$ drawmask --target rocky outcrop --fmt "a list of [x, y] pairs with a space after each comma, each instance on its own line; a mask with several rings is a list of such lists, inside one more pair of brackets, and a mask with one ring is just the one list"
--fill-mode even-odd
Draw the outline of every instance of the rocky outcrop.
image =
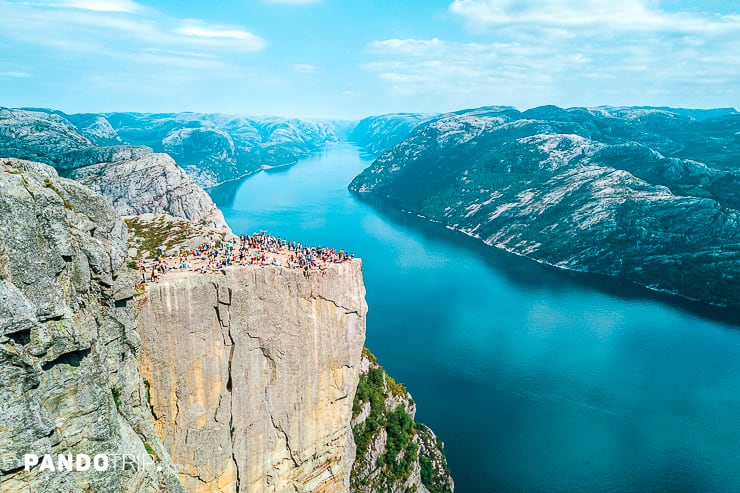
[[140, 301], [139, 325], [143, 342], [138, 361], [148, 382], [155, 425], [174, 461], [182, 467], [181, 477], [189, 492], [347, 492], [355, 450], [350, 424], [353, 400], [359, 377], [359, 362], [365, 335], [366, 308], [360, 261], [330, 266], [325, 274], [315, 273], [306, 278], [302, 271], [268, 266], [237, 267], [211, 274], [181, 273], [149, 286]]
[[0, 156], [27, 159], [53, 165], [69, 152], [80, 151], [94, 147], [89, 139], [80, 134], [72, 123], [62, 116], [39, 111], [19, 110], [0, 108]]
[[80, 134], [81, 134], [98, 146], [113, 146], [123, 144], [122, 140], [105, 116], [97, 114], [76, 114], [72, 115], [66, 115], [66, 118], [75, 125]]
[[410, 138], [385, 153], [351, 183], [350, 188], [388, 202], [401, 209], [480, 239], [484, 243], [561, 268], [617, 276], [654, 289], [720, 305], [740, 307], [740, 202], [737, 189], [740, 179], [738, 170], [740, 114], [734, 112], [700, 120], [662, 110], [614, 108], [559, 108], [548, 106], [520, 112], [512, 109], [485, 108], [446, 115], [421, 126]]
[[176, 256], [185, 251], [191, 251], [211, 241], [231, 241], [236, 240], [235, 236], [229, 232], [195, 224], [187, 220], [164, 214], [155, 214], [147, 213], [134, 216], [126, 216], [124, 220], [129, 229], [128, 255], [131, 259], [152, 258], [159, 254], [167, 256]]
[[[0, 490], [11, 492], [49, 491], [75, 493], [82, 491], [153, 492], [159, 491], [184, 492], [173, 463], [154, 430], [136, 358], [141, 342], [134, 325], [130, 302], [136, 292], [133, 280], [120, 268], [124, 262], [127, 234], [125, 225], [105, 199], [76, 182], [59, 177], [53, 168], [42, 164], [12, 159], [0, 159], [0, 417]], [[47, 470], [38, 465], [26, 470], [23, 460], [25, 454], [50, 455], [56, 469], [58, 455], [105, 454], [110, 460], [107, 471]], [[145, 464], [143, 457], [156, 457], [156, 464]], [[137, 458], [125, 467], [122, 457]]]
[[[122, 141], [111, 136], [108, 140], [103, 137], [108, 131], [109, 124], [106, 119], [95, 118], [91, 123], [88, 118], [77, 119], [86, 125], [81, 129], [61, 113], [49, 111], [37, 111], [0, 108], [0, 156], [20, 158], [49, 164], [60, 170], [67, 170], [98, 163], [137, 159], [152, 152], [151, 148], [143, 146], [120, 145]], [[110, 145], [100, 145], [105, 142]]]
[[117, 145], [116, 146], [96, 147], [91, 147], [79, 150], [73, 150], [65, 153], [57, 158], [53, 164], [62, 174], [66, 171], [100, 163], [114, 163], [145, 158], [152, 154], [152, 148], [141, 146]]
[[186, 219], [192, 223], [218, 229], [226, 232], [230, 231], [221, 212], [213, 202], [208, 194], [202, 189], [166, 154], [147, 154], [137, 159], [98, 164], [75, 169], [66, 173], [69, 177], [79, 181], [109, 199], [119, 214], [129, 216], [147, 213], [162, 213]]
[[380, 491], [395, 493], [415, 492], [422, 493], [451, 493], [455, 487], [447, 465], [442, 443], [428, 427], [414, 421], [416, 406], [412, 398], [403, 385], [396, 383], [379, 365], [374, 355], [364, 348], [360, 365], [361, 375], [354, 403], [352, 424], [357, 450], [351, 478], [351, 492], [356, 493], [374, 493]]
[[221, 213], [205, 191], [201, 189], [171, 157], [165, 154], [153, 154], [150, 147], [125, 145], [99, 146], [82, 134], [87, 134], [98, 142], [121, 142], [107, 119], [93, 115], [80, 115], [74, 119], [84, 129], [81, 133], [72, 121], [59, 114], [39, 111], [0, 109], [0, 156], [34, 159], [52, 165], [67, 177], [75, 179], [108, 198], [120, 215], [136, 215], [146, 213], [164, 213], [225, 232], [230, 232]]

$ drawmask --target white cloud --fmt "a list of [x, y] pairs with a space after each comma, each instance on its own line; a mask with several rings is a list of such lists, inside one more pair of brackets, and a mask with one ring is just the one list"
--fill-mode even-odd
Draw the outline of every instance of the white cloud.
[[212, 44], [220, 44], [224, 47], [229, 47], [243, 49], [247, 51], [259, 51], [265, 48], [266, 44], [265, 40], [258, 36], [245, 30], [228, 26], [209, 25], [199, 20], [183, 20], [181, 26], [173, 30], [174, 33], [184, 36], [190, 39], [197, 39]]
[[[369, 50], [380, 58], [380, 60], [362, 65], [363, 69], [377, 73], [381, 80], [388, 83], [390, 92], [400, 94], [441, 94], [460, 97], [468, 95], [477, 98], [508, 86], [514, 91], [519, 90], [513, 85], [520, 84], [540, 86], [550, 79], [553, 73], [586, 63], [587, 58], [581, 54], [558, 53], [554, 50], [539, 47], [527, 47], [516, 44], [496, 43], [487, 44], [450, 42], [439, 40], [392, 39], [370, 43]], [[538, 59], [549, 58], [549, 73], [542, 71]]]
[[532, 31], [575, 30], [574, 34], [599, 31], [605, 29], [611, 32], [649, 32], [694, 33], [700, 34], [726, 32], [737, 32], [738, 26], [737, 16], [724, 16], [684, 12], [670, 12], [659, 10], [656, 1], [638, 0], [621, 0], [617, 2], [605, 2], [601, 0], [454, 0], [449, 9], [454, 14], [458, 14], [477, 30], [492, 29], [517, 30], [521, 32]]
[[31, 74], [27, 72], [19, 71], [4, 71], [0, 72], [0, 78], [26, 78], [31, 77]]
[[388, 95], [400, 98], [416, 98], [451, 108], [478, 106], [489, 104], [509, 104], [525, 108], [542, 104], [558, 104], [564, 106], [610, 104], [661, 104], [704, 107], [734, 105], [739, 103], [736, 89], [740, 84], [740, 40], [721, 41], [723, 48], [717, 51], [717, 44], [702, 40], [701, 45], [677, 43], [674, 38], [655, 37], [649, 42], [642, 39], [624, 40], [615, 44], [566, 39], [560, 41], [530, 42], [515, 40], [484, 43], [463, 43], [440, 40], [393, 39], [373, 42], [367, 47], [374, 60], [362, 65], [362, 69], [376, 74]]
[[128, 0], [67, 0], [51, 2], [17, 3], [0, 0], [0, 16], [3, 20], [3, 28], [0, 32], [0, 39], [6, 38], [29, 45], [45, 46], [49, 52], [57, 52], [72, 55], [76, 53], [93, 53], [115, 57], [125, 57], [130, 53], [142, 49], [159, 49], [165, 51], [181, 50], [200, 51], [213, 56], [221, 55], [227, 57], [232, 52], [251, 52], [263, 50], [267, 44], [264, 39], [240, 27], [209, 24], [201, 20], [172, 18]]
[[145, 7], [135, 2], [128, 0], [63, 0], [56, 2], [38, 3], [42, 5], [72, 8], [102, 12], [121, 12], [132, 13], [144, 11]]
[[598, 0], [454, 0], [448, 10], [465, 21], [480, 41], [472, 44], [435, 39], [387, 39], [370, 43], [367, 50], [373, 58], [361, 66], [364, 70], [375, 73], [390, 96], [447, 100], [450, 106], [479, 106], [485, 104], [512, 104], [525, 107], [543, 104], [578, 105], [609, 104], [675, 104], [704, 106], [740, 104], [736, 87], [740, 87], [740, 18], [736, 15], [711, 15], [693, 12], [669, 12], [658, 10], [657, 1], [627, 0], [609, 3]]
[[317, 73], [321, 71], [321, 68], [315, 65], [302, 63], [292, 64], [289, 67], [293, 70], [300, 73], [308, 74], [313, 73]]
[[323, 0], [262, 0], [267, 3], [278, 4], [300, 5], [307, 4], [312, 4], [319, 3]]

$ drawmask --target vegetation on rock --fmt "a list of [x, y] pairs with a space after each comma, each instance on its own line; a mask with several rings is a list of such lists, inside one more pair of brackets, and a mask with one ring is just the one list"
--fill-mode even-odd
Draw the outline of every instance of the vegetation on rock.
[[378, 364], [374, 355], [365, 347], [363, 351], [363, 363], [368, 368], [361, 373], [353, 407], [353, 429], [357, 451], [351, 479], [351, 491], [356, 492], [416, 492], [421, 484], [433, 493], [446, 493], [454, 490], [441, 443], [427, 426], [414, 421], [415, 404], [403, 385], [396, 383]]

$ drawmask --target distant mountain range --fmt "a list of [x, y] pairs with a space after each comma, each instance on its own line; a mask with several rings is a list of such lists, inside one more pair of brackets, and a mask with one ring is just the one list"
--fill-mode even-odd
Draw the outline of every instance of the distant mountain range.
[[57, 111], [44, 109], [0, 109], [0, 156], [10, 156], [48, 163], [62, 171], [98, 163], [140, 158], [144, 154], [152, 152], [168, 153], [200, 186], [208, 187], [245, 176], [261, 168], [290, 164], [330, 143], [338, 142], [337, 127], [334, 123], [273, 117], [253, 117], [189, 113], [151, 114], [128, 113], [84, 114], [68, 115]]
[[99, 163], [138, 159], [151, 152], [168, 154], [201, 186], [206, 188], [243, 177], [261, 169], [291, 164], [328, 144], [347, 139], [354, 142], [367, 153], [377, 155], [406, 138], [416, 127], [434, 116], [408, 113], [369, 117], [359, 121], [320, 121], [271, 117], [251, 117], [240, 115], [189, 113], [146, 114], [136, 113], [68, 114], [56, 110], [33, 108], [20, 109], [0, 108], [0, 156], [22, 158], [54, 165], [63, 175], [73, 169]]
[[521, 112], [507, 107], [488, 107], [442, 115], [419, 125], [405, 140], [384, 153], [351, 183], [350, 190], [372, 195], [399, 208], [481, 239], [486, 243], [557, 267], [617, 276], [649, 287], [716, 304], [740, 307], [740, 114], [733, 109], [699, 110], [644, 108], [562, 108], [546, 106]]
[[351, 127], [347, 135], [348, 139], [363, 149], [366, 153], [376, 156], [406, 139], [419, 125], [438, 115], [409, 113], [396, 113], [364, 118]]

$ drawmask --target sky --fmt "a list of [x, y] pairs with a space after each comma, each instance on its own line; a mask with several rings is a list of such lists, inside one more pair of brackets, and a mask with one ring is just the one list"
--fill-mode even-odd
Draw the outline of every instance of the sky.
[[546, 104], [562, 106], [641, 105], [702, 108], [740, 106], [740, 2], [721, 0], [269, 0], [208, 1], [176, 0], [0, 0], [0, 107], [49, 107], [70, 113], [128, 111], [151, 112], [187, 111], [350, 119], [393, 112], [435, 113], [491, 105], [505, 105], [525, 109]]

